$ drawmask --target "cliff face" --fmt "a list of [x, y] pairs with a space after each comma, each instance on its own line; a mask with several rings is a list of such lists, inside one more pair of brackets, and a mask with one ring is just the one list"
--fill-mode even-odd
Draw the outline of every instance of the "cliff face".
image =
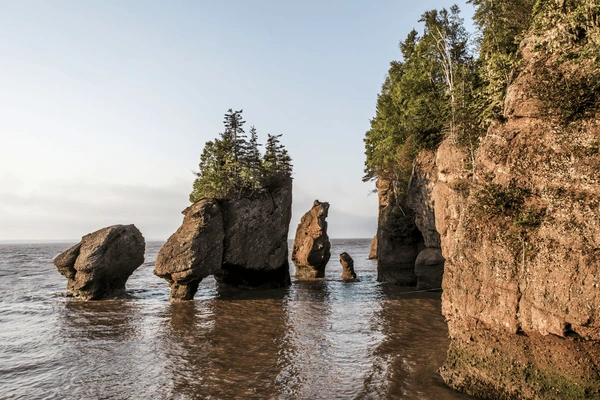
[[422, 240], [414, 222], [414, 216], [406, 204], [399, 205], [393, 185], [390, 181], [380, 177], [376, 184], [378, 191], [378, 224], [377, 239], [378, 281], [395, 283], [404, 286], [414, 286], [418, 282], [415, 273], [415, 263]]
[[440, 237], [436, 228], [433, 191], [438, 178], [438, 171], [434, 152], [424, 151], [417, 155], [405, 202], [397, 204], [396, 194], [391, 182], [382, 178], [377, 180], [379, 207], [378, 232], [372, 243], [372, 249], [376, 245], [375, 255], [378, 260], [378, 281], [391, 282], [405, 286], [415, 286], [419, 289], [432, 289], [441, 287], [444, 263], [440, 245]]
[[435, 160], [435, 152], [423, 151], [416, 157], [408, 191], [408, 204], [415, 215], [415, 223], [423, 238], [423, 245], [418, 247], [419, 252], [415, 260], [415, 274], [417, 278], [417, 290], [441, 288], [445, 260], [442, 255], [439, 232], [437, 232], [434, 207], [435, 203], [433, 192], [437, 179], [438, 171]]
[[[523, 42], [524, 70], [508, 90], [505, 107], [507, 120], [492, 125], [482, 141], [469, 180], [463, 166], [465, 155], [450, 143], [443, 143], [436, 155], [438, 180], [433, 191], [436, 225], [446, 263], [443, 284], [443, 313], [448, 321], [451, 343], [447, 361], [440, 372], [450, 386], [482, 398], [497, 399], [527, 398], [538, 399], [567, 399], [600, 398], [600, 166], [598, 113], [567, 124], [548, 115], [544, 105], [533, 94], [543, 81], [539, 71], [549, 62], [533, 53], [536, 37]], [[576, 68], [567, 63], [564, 68]]]
[[292, 194], [292, 180], [288, 179], [276, 189], [250, 197], [231, 200], [202, 199], [186, 209], [183, 223], [176, 233], [172, 235], [161, 249], [157, 257], [154, 273], [168, 281], [171, 288], [171, 301], [192, 300], [201, 280], [210, 275], [214, 275], [218, 283], [226, 285], [249, 288], [266, 288], [290, 285], [287, 238], [291, 216]]

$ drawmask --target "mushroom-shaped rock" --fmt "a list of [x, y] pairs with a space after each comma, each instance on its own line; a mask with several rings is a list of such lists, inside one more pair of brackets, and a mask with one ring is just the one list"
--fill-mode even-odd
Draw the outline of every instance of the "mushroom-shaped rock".
[[378, 240], [377, 235], [375, 235], [372, 240], [371, 242], [369, 255], [368, 258], [371, 259], [377, 259], [377, 250]]
[[67, 295], [83, 300], [95, 300], [104, 298], [125, 290], [126, 283], [130, 275], [144, 262], [145, 242], [141, 232], [133, 225], [114, 225], [89, 234], [83, 237], [81, 242], [67, 250], [55, 258], [54, 262], [59, 272], [68, 279], [67, 288]]
[[327, 225], [326, 218], [328, 214], [329, 203], [315, 200], [311, 209], [302, 218], [297, 229], [292, 252], [292, 260], [296, 268], [296, 278], [320, 278], [324, 277], [325, 267], [331, 256], [330, 250], [331, 246], [327, 233]]
[[160, 250], [156, 260], [154, 274], [168, 281], [171, 290], [170, 301], [192, 300], [202, 279], [216, 272], [221, 266], [223, 254], [224, 225], [220, 207], [215, 199], [204, 199], [195, 203], [183, 211], [184, 221], [180, 227], [167, 241]]
[[343, 271], [342, 272], [342, 280], [355, 280], [357, 276], [354, 270], [354, 262], [351, 256], [346, 252], [340, 253], [340, 263], [342, 266]]

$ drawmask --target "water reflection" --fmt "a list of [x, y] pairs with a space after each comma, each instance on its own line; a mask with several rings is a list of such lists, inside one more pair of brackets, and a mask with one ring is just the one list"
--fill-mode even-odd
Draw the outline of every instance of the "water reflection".
[[164, 338], [160, 339], [164, 344], [166, 361], [165, 369], [172, 382], [170, 397], [197, 398], [277, 398], [279, 394], [275, 384], [280, 368], [280, 358], [287, 329], [284, 302], [286, 290], [251, 292], [246, 291], [220, 292], [215, 299], [205, 301], [171, 304], [165, 314]]
[[384, 398], [433, 399], [470, 399], [471, 397], [460, 394], [447, 387], [437, 372], [445, 360], [448, 346], [447, 328], [440, 310], [440, 293], [411, 293], [391, 285], [381, 285], [385, 299], [380, 302], [381, 307], [376, 316], [381, 325], [382, 340], [373, 353], [374, 371], [378, 372], [381, 385], [371, 385], [367, 393], [376, 393], [376, 397]]
[[119, 398], [124, 393], [138, 393], [153, 388], [153, 384], [139, 378], [152, 372], [152, 367], [156, 362], [146, 343], [142, 340], [140, 328], [144, 325], [142, 308], [134, 302], [126, 300], [110, 301], [84, 302], [65, 300], [59, 312], [57, 331], [61, 335], [59, 343], [61, 360], [61, 367], [65, 370], [62, 374], [60, 397], [65, 398]]

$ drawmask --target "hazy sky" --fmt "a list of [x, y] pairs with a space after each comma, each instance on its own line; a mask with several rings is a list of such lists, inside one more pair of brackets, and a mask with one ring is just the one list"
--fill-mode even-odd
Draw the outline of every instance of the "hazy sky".
[[425, 10], [459, 4], [469, 26], [473, 8], [462, 1], [428, 0], [415, 1], [385, 0], [336, 1], [318, 0], [289, 1], [277, 0], [199, 1], [101, 0], [54, 1], [0, 0], [0, 240], [73, 240], [107, 225], [135, 223], [147, 239], [165, 239], [179, 227], [189, 194], [204, 143], [215, 138], [222, 129], [223, 114], [230, 108], [243, 110], [248, 126], [255, 125], [263, 142], [267, 133], [280, 134], [294, 161], [294, 212], [289, 236], [293, 236], [300, 217], [316, 199], [330, 202], [329, 232], [331, 237], [372, 237], [376, 231], [377, 195], [368, 195], [375, 185], [362, 183], [364, 152], [362, 139], [374, 114], [376, 98], [391, 60], [400, 58], [398, 44], [413, 27], [421, 29], [418, 19]]

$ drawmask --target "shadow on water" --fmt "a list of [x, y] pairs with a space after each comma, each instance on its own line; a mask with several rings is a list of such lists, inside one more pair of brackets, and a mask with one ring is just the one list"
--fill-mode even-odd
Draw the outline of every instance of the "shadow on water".
[[386, 284], [379, 286], [384, 297], [374, 318], [379, 322], [381, 340], [372, 352], [373, 367], [371, 373], [366, 375], [364, 392], [357, 398], [379, 398], [424, 399], [448, 400], [453, 399], [473, 399], [473, 397], [461, 394], [446, 386], [441, 377], [437, 372], [444, 362], [449, 344], [446, 324], [440, 311], [441, 301], [441, 292], [419, 292]]

